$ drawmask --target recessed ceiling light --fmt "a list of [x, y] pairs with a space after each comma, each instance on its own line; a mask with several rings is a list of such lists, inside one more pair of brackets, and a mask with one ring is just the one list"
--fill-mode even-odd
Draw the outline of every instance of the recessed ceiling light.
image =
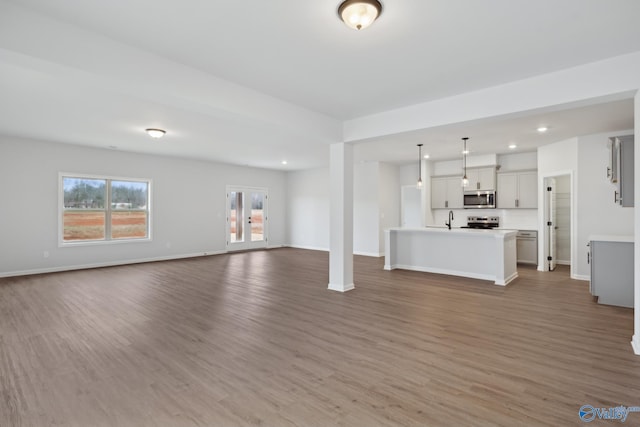
[[514, 149], [517, 148], [517, 145], [515, 144], [511, 144], [507, 147], [510, 149]]
[[423, 159], [429, 159], [430, 158], [429, 154], [425, 154], [423, 157], [425, 158]]
[[547, 131], [548, 129], [549, 128], [545, 126], [541, 126], [537, 128], [537, 130], [539, 133], [543, 133]]
[[166, 131], [161, 129], [153, 128], [147, 128], [146, 130], [147, 134], [153, 138], [159, 138], [163, 137], [166, 133]]
[[287, 165], [289, 163], [285, 160], [282, 160], [281, 164], [283, 165]]
[[461, 153], [461, 154], [466, 155], [470, 153], [470, 151], [468, 150], [463, 150]]

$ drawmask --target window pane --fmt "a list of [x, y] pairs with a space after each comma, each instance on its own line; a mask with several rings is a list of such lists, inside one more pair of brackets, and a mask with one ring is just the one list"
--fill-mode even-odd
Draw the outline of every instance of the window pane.
[[139, 210], [135, 211], [118, 210], [114, 210], [111, 215], [111, 236], [113, 239], [134, 238], [143, 238], [147, 237], [147, 232], [148, 228], [147, 223], [148, 217], [146, 211]]
[[104, 209], [104, 205], [106, 197], [105, 186], [106, 180], [63, 177], [64, 199], [64, 209]]
[[144, 182], [128, 181], [111, 181], [111, 208], [119, 210], [142, 209], [146, 211], [148, 199], [148, 183]]
[[146, 238], [148, 234], [148, 216], [147, 212], [148, 194], [148, 183], [135, 181], [114, 181], [111, 181], [111, 238], [116, 239], [139, 238]]
[[64, 241], [95, 240], [103, 240], [105, 237], [105, 211], [80, 210], [74, 209], [72, 210], [65, 210], [63, 217]]

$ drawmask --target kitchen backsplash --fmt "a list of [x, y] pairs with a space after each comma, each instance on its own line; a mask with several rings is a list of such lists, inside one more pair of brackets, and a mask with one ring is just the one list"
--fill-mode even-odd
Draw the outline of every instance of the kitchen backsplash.
[[[500, 219], [500, 228], [504, 229], [531, 230], [538, 230], [538, 209], [454, 209], [454, 219], [452, 225], [454, 227], [466, 226], [468, 216], [498, 216]], [[429, 225], [441, 226], [448, 221], [449, 210], [437, 209], [433, 211], [434, 220], [432, 224], [426, 224]]]

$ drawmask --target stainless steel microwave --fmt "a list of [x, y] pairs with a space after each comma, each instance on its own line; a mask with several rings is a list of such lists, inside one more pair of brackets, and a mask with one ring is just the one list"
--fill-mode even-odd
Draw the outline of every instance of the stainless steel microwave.
[[491, 191], [483, 190], [479, 190], [477, 191], [465, 191], [463, 194], [463, 207], [466, 209], [481, 209], [485, 208], [490, 209], [496, 209], [496, 192], [492, 190]]

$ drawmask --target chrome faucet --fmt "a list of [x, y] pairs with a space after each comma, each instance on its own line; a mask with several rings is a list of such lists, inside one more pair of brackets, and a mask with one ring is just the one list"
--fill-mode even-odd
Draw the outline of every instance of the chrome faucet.
[[445, 225], [447, 225], [449, 230], [451, 230], [452, 221], [454, 218], [454, 216], [453, 211], [449, 211], [449, 218], [448, 222], [445, 222]]

